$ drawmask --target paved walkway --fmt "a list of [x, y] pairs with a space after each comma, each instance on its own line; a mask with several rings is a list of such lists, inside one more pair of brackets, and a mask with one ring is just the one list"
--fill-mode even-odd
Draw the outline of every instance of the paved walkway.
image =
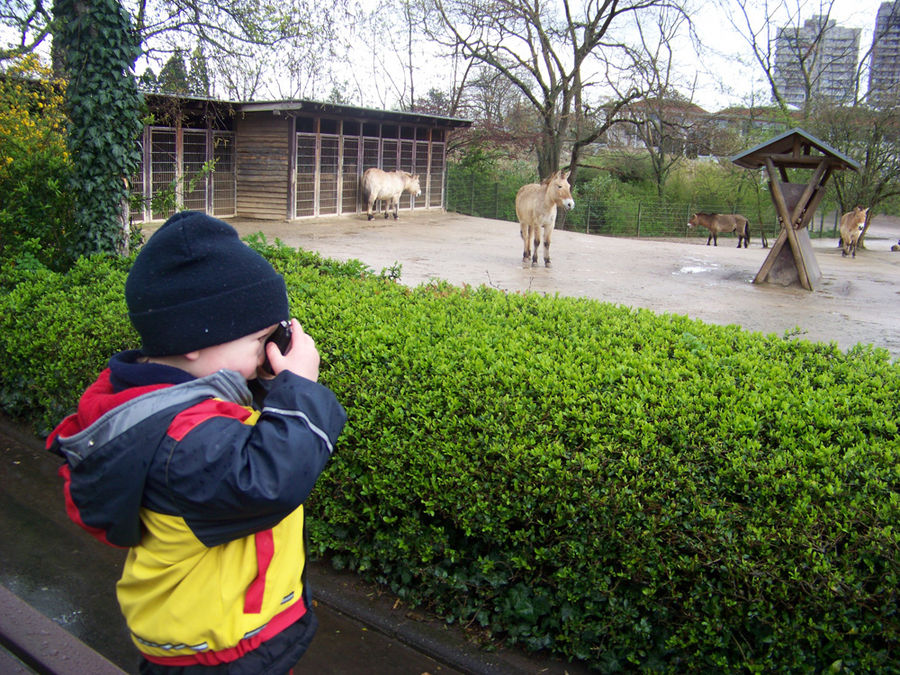
[[663, 241], [614, 238], [566, 231], [555, 231], [551, 248], [553, 267], [521, 268], [521, 241], [516, 223], [427, 211], [401, 213], [399, 220], [366, 220], [364, 215], [288, 222], [239, 219], [229, 220], [244, 235], [262, 231], [270, 241], [278, 238], [288, 245], [314, 251], [338, 260], [357, 258], [377, 272], [399, 264], [402, 269], [401, 282], [414, 286], [438, 278], [457, 284], [484, 285], [512, 292], [526, 291], [596, 299], [662, 313], [681, 314], [715, 324], [737, 324], [751, 331], [784, 335], [787, 331], [809, 340], [836, 343], [844, 351], [860, 342], [886, 348], [895, 359], [900, 357], [900, 254], [889, 250], [900, 238], [900, 219], [877, 217], [869, 229], [866, 246], [855, 258], [843, 258], [834, 238], [812, 240], [822, 277], [819, 287], [812, 293], [799, 287], [752, 283], [770, 250], [761, 247], [758, 233], [752, 234], [750, 249], [736, 249], [734, 238], [720, 238], [719, 247], [705, 246], [705, 237]]
[[[37, 652], [54, 674], [81, 675], [115, 672], [114, 664], [127, 672], [136, 672], [137, 658], [113, 593], [126, 552], [100, 544], [69, 521], [64, 511], [57, 459], [44, 450], [40, 441], [0, 415], [0, 611], [13, 606], [5, 588], [53, 622], [27, 621], [0, 621], [0, 673], [35, 673], [14, 659], [8, 649], [19, 643]], [[403, 605], [394, 597], [360, 581], [354, 574], [336, 572], [322, 562], [312, 564], [309, 576], [320, 624], [316, 638], [294, 672], [321, 675], [363, 675], [389, 673], [400, 675], [453, 675], [458, 673], [528, 675], [539, 672], [554, 675], [585, 673], [582, 667], [508, 651], [486, 652], [467, 640], [462, 631]], [[91, 663], [89, 647], [103, 657]], [[55, 633], [47, 627], [65, 629], [65, 634]]]

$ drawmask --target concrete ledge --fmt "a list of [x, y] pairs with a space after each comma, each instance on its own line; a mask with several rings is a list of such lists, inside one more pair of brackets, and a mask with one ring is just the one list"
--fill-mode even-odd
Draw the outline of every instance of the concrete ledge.
[[[4, 587], [0, 585], [0, 645], [33, 671], [23, 670], [18, 672], [34, 672], [51, 675], [120, 675], [125, 672], [86, 645], [54, 622], [33, 608]], [[10, 659], [7, 654], [0, 658], [0, 664], [6, 663], [3, 659]]]

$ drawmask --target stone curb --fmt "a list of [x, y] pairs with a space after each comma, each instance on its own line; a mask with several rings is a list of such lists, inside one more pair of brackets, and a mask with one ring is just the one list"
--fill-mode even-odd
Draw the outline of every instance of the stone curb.
[[[4, 587], [0, 585], [0, 645], [11, 654], [33, 670], [22, 669], [18, 672], [34, 672], [52, 675], [119, 675], [125, 672], [51, 620], [33, 608]], [[0, 663], [5, 673], [8, 664], [16, 662], [4, 661], [0, 655]]]

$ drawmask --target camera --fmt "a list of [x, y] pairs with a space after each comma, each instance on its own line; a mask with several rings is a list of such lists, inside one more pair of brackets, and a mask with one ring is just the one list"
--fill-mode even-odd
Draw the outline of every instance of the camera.
[[[291, 327], [291, 322], [288, 320], [282, 320], [278, 325], [270, 336], [266, 339], [266, 345], [273, 342], [277, 345], [282, 354], [286, 354], [290, 348], [292, 332]], [[263, 367], [269, 373], [273, 373], [267, 354], [265, 360]]]

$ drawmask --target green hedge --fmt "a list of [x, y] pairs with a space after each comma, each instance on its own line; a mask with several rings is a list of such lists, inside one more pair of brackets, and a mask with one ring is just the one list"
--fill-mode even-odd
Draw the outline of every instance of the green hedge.
[[[358, 263], [342, 264], [255, 242], [286, 276], [293, 309], [322, 351], [322, 381], [334, 389], [350, 415], [340, 446], [313, 495], [311, 524], [314, 552], [389, 587], [411, 604], [429, 606], [450, 621], [479, 626], [502, 640], [582, 660], [601, 672], [645, 670], [655, 672], [900, 672], [898, 601], [900, 367], [882, 350], [859, 346], [843, 354], [836, 346], [759, 334], [587, 300], [514, 294], [436, 283], [410, 289], [378, 277]], [[5, 411], [44, 421], [58, 417], [112, 350], [134, 345], [134, 335], [123, 320], [122, 265], [94, 260], [65, 280], [46, 272], [7, 291], [0, 299], [0, 393]]]

